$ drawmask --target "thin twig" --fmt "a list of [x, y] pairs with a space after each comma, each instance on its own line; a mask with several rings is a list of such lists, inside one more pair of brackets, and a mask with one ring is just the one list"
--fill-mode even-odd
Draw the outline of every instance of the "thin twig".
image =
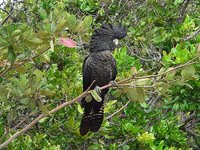
[[11, 16], [14, 11], [14, 9], [12, 9], [12, 10], [2, 22], [0, 25], [1, 26], [6, 23], [6, 22]]
[[[198, 62], [190, 62], [189, 60], [190, 63], [187, 62], [187, 63], [180, 65], [171, 69], [167, 71], [156, 75], [152, 75], [139, 77], [138, 77], [133, 78], [137, 80], [138, 79], [152, 78], [164, 75], [168, 73], [176, 70], [180, 68], [181, 68], [194, 64], [198, 64]], [[196, 60], [196, 57], [195, 58]]]
[[154, 88], [155, 86], [156, 85], [149, 86], [144, 86], [146, 85], [141, 86], [143, 85], [139, 85], [125, 84], [119, 84], [118, 87], [126, 87], [139, 88]]
[[[182, 3], [184, 4], [180, 12], [180, 16], [181, 15], [179, 19], [178, 17], [178, 22], [181, 23], [185, 17], [186, 11], [187, 8], [190, 2], [190, 0], [186, 0]], [[185, 1], [186, 1], [186, 2], [185, 3]]]
[[188, 36], [183, 38], [183, 41], [187, 41], [192, 39], [199, 34], [200, 34], [200, 28], [198, 28], [194, 33]]
[[132, 101], [129, 100], [128, 102], [115, 112], [106, 118], [106, 120], [110, 119], [111, 118], [115, 115], [126, 107], [127, 107], [127, 105]]

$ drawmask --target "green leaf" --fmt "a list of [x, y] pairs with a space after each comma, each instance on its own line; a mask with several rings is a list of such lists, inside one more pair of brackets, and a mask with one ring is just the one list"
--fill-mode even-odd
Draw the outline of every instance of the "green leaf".
[[41, 82], [41, 80], [43, 76], [43, 72], [38, 69], [36, 69], [33, 73], [35, 76], [36, 74], [36, 82], [37, 84], [40, 80]]
[[102, 98], [97, 94], [96, 90], [92, 90], [91, 93], [92, 97], [98, 102], [101, 102], [102, 100]]
[[188, 79], [193, 79], [195, 75], [196, 71], [194, 66], [192, 65], [188, 66], [187, 66], [182, 69], [181, 74], [182, 77]]
[[59, 32], [62, 31], [67, 24], [67, 20], [66, 19], [62, 19], [56, 26], [55, 28], [55, 32]]
[[13, 110], [10, 110], [7, 116], [8, 123], [9, 122], [10, 122], [16, 119], [17, 115], [17, 114], [16, 110], [12, 109]]
[[78, 32], [80, 34], [85, 34], [88, 30], [91, 25], [93, 20], [92, 21], [92, 16], [86, 16], [83, 21], [79, 21], [79, 22], [76, 26], [74, 30], [74, 32]]
[[126, 123], [126, 124], [124, 128], [127, 132], [131, 132], [134, 127], [131, 123]]
[[40, 90], [41, 95], [48, 96], [53, 96], [57, 93], [55, 91], [47, 89], [44, 89]]
[[39, 107], [41, 111], [45, 114], [49, 114], [49, 109], [48, 111], [47, 106], [45, 106], [42, 102], [38, 101]]
[[[2, 38], [0, 38], [0, 50], [3, 49], [7, 48], [9, 44], [9, 42], [8, 42]], [[1, 50], [1, 52], [0, 55], [2, 52]]]
[[132, 101], [144, 102], [145, 100], [144, 90], [141, 88], [136, 87], [138, 88], [126, 88], [124, 89], [126, 92], [128, 99]]
[[16, 68], [16, 70], [18, 73], [25, 74], [27, 70], [27, 68], [23, 66], [20, 66]]
[[[171, 67], [169, 68], [164, 72], [169, 71], [166, 75], [166, 80], [170, 81], [174, 80], [174, 77], [176, 73], [176, 72], [177, 71], [172, 69], [174, 69], [175, 68]], [[170, 70], [174, 70], [173, 71], [172, 71]]]
[[30, 99], [26, 98], [24, 98], [20, 100], [21, 103], [25, 105], [29, 104], [30, 103]]
[[82, 114], [83, 114], [83, 109], [79, 103], [78, 105], [78, 112]]
[[133, 81], [133, 85], [134, 84], [138, 86], [143, 86], [147, 85], [145, 86], [149, 85], [149, 84], [151, 80], [147, 78], [145, 79], [139, 79], [134, 83]]
[[143, 102], [139, 104], [144, 108], [148, 108], [149, 107], [147, 103], [146, 102]]
[[52, 39], [50, 42], [50, 44], [51, 50], [50, 48], [51, 52], [54, 52], [54, 43]]
[[16, 59], [16, 55], [14, 51], [13, 50], [12, 46], [9, 46], [8, 51], [8, 61], [11, 62], [12, 65], [14, 63]]
[[50, 63], [50, 58], [47, 54], [43, 54], [39, 57], [41, 57], [41, 61], [47, 63], [47, 64]]
[[91, 102], [92, 100], [92, 96], [90, 94], [85, 97], [86, 102]]
[[134, 75], [138, 73], [138, 71], [136, 67], [132, 67], [130, 70], [131, 75]]
[[11, 35], [13, 37], [20, 35], [22, 33], [21, 30], [17, 29], [18, 30], [13, 31]]
[[47, 19], [47, 14], [45, 10], [42, 8], [41, 7], [38, 11], [38, 13], [42, 19], [43, 21], [46, 17]]
[[116, 102], [117, 104], [117, 100], [109, 100], [106, 104], [104, 111], [105, 113], [110, 111], [114, 106], [113, 106]]
[[0, 99], [5, 102], [7, 101], [7, 96], [9, 91], [5, 88], [7, 87], [3, 85], [0, 85]]
[[77, 23], [76, 16], [75, 15], [71, 15], [69, 13], [66, 19], [67, 21], [67, 25], [70, 31], [71, 30], [73, 33], [75, 28]]
[[156, 148], [155, 150], [163, 150], [164, 143], [163, 139]]
[[183, 0], [175, 0], [174, 3], [176, 5], [183, 3]]
[[27, 40], [35, 44], [40, 44], [44, 41], [40, 39], [35, 37], [35, 38], [30, 39], [32, 40]]
[[83, 24], [84, 28], [89, 28], [91, 26], [92, 22], [93, 21], [92, 16], [86, 16], [83, 21]]
[[37, 122], [42, 123], [46, 122], [46, 120], [50, 117], [45, 117], [43, 118]]

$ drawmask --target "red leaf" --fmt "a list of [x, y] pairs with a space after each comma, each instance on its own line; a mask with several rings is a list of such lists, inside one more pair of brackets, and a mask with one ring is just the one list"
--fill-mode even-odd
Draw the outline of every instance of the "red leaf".
[[77, 46], [77, 43], [71, 39], [67, 38], [60, 38], [60, 43], [65, 46], [68, 47], [73, 48]]

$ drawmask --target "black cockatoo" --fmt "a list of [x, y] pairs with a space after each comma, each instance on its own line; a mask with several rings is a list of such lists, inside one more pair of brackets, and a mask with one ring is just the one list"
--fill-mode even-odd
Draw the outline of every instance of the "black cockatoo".
[[[118, 42], [118, 39], [122, 39], [127, 35], [126, 30], [121, 24], [117, 25], [105, 24], [100, 28], [95, 30], [94, 33], [91, 38], [90, 45], [90, 54], [85, 58], [83, 66], [83, 91], [86, 91], [93, 81], [95, 80], [94, 84], [91, 88], [91, 90], [98, 86], [99, 87], [103, 86], [107, 84], [111, 81], [115, 80], [117, 72], [116, 67], [116, 62], [112, 55], [112, 52], [115, 48]], [[101, 126], [101, 125], [103, 121], [103, 106], [105, 94], [108, 92], [108, 89], [104, 89], [99, 93], [102, 100], [101, 102], [97, 102], [95, 99], [90, 96], [90, 100], [88, 102], [87, 97], [82, 99], [81, 102], [83, 109], [84, 107], [84, 112], [80, 127], [80, 133], [81, 135], [85, 135], [89, 132], [87, 131], [97, 132]]]

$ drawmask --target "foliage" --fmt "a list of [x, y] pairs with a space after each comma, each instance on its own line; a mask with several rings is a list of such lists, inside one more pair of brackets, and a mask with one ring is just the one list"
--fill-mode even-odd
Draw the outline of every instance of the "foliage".
[[[121, 0], [117, 1], [97, 0], [70, 0], [54, 1], [28, 0], [23, 2], [17, 1], [8, 1], [1, 5], [0, 18], [1, 25], [0, 30], [0, 103], [1, 107], [0, 114], [0, 142], [2, 143], [12, 135], [23, 128], [41, 113], [47, 114], [52, 109], [64, 102], [72, 99], [82, 93], [82, 61], [89, 51], [87, 47], [93, 30], [104, 23], [122, 22], [128, 30], [127, 38], [120, 43], [121, 47], [116, 49], [113, 54], [116, 60], [118, 72], [117, 81], [132, 77], [129, 81], [118, 85], [119, 89], [110, 91], [105, 106], [105, 119], [99, 132], [89, 134], [81, 138], [79, 132], [79, 126], [83, 111], [78, 102], [40, 120], [32, 129], [9, 144], [7, 149], [108, 149], [112, 150], [121, 149], [126, 150], [130, 149], [161, 150], [198, 149], [200, 145], [200, 128], [199, 124], [200, 110], [199, 102], [200, 74], [200, 43], [199, 28], [200, 24], [199, 1], [175, 0], [158, 1], [154, 0], [140, 1]], [[78, 44], [77, 48], [66, 47], [61, 45], [60, 38], [69, 38], [75, 40]], [[116, 111], [122, 108], [120, 112]], [[115, 111], [116, 115], [112, 116]]]

